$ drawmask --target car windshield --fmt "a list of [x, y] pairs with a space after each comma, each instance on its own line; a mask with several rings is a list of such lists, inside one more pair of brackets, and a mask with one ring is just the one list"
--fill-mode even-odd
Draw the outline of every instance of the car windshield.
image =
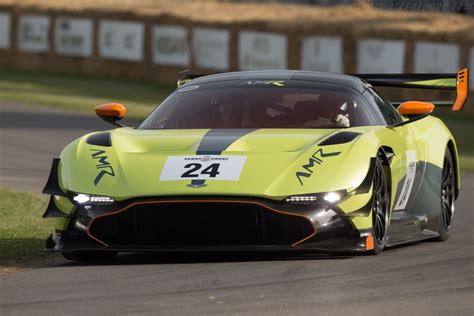
[[358, 92], [344, 86], [317, 82], [293, 80], [230, 80], [198, 84], [188, 84], [178, 89], [171, 95], [143, 122], [139, 128], [144, 129], [205, 129], [220, 128], [224, 129], [247, 128], [345, 128], [357, 126], [375, 125], [380, 123], [380, 119], [377, 114], [361, 96]]

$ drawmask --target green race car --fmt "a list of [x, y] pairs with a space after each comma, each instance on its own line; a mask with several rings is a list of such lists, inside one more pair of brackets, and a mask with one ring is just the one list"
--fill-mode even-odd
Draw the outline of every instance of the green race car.
[[62, 252], [65, 258], [80, 261], [113, 259], [118, 252], [145, 251], [282, 250], [379, 253], [386, 247], [429, 238], [446, 240], [451, 232], [455, 200], [459, 194], [460, 182], [456, 144], [451, 133], [440, 120], [429, 115], [435, 107], [434, 103], [411, 101], [393, 104], [372, 87], [379, 86], [456, 90], [457, 97], [452, 110], [460, 110], [467, 99], [468, 68], [454, 74], [382, 75], [348, 75], [301, 71], [249, 71], [200, 76], [180, 72], [177, 89], [136, 128], [124, 127], [118, 122], [127, 112], [119, 103], [100, 105], [95, 110], [101, 118], [119, 127], [112, 130], [92, 133], [71, 142], [53, 162], [49, 179], [43, 192], [52, 196], [44, 217], [55, 219], [55, 231], [46, 242], [46, 250]]

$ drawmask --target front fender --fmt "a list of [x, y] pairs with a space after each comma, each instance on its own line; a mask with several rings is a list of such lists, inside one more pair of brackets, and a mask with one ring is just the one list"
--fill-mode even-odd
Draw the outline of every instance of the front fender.
[[[64, 190], [82, 193], [91, 193], [99, 195], [115, 195], [111, 188], [119, 187], [125, 190], [129, 189], [127, 182], [120, 178], [123, 174], [121, 165], [116, 153], [114, 146], [106, 146], [92, 145], [86, 142], [91, 135], [98, 133], [90, 133], [74, 141], [64, 148], [60, 156], [61, 162], [61, 171], [59, 175], [61, 186]], [[99, 186], [99, 183], [104, 184]]]

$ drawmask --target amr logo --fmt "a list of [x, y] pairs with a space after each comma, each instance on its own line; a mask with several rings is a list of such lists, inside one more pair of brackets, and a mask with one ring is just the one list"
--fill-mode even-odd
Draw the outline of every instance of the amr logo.
[[103, 150], [95, 149], [89, 149], [93, 152], [92, 154], [92, 158], [98, 160], [98, 164], [96, 164], [96, 169], [100, 171], [94, 180], [94, 184], [97, 185], [104, 175], [108, 174], [109, 175], [114, 177], [115, 173], [111, 164], [107, 161], [108, 157], [108, 156], [104, 155], [107, 153]]
[[319, 164], [323, 163], [323, 158], [334, 156], [336, 156], [340, 154], [340, 152], [325, 153], [324, 154], [323, 149], [318, 149], [320, 150], [315, 151], [311, 157], [309, 159], [308, 164], [306, 164], [300, 167], [305, 170], [303, 171], [299, 171], [295, 173], [296, 176], [302, 187], [304, 185], [303, 182], [302, 178], [309, 178], [314, 173], [313, 168], [317, 165], [321, 165]]

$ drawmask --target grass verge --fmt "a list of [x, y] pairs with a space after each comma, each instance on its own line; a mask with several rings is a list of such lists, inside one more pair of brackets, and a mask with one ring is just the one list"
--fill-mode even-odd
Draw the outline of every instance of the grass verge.
[[125, 105], [128, 111], [127, 118], [142, 119], [175, 88], [170, 85], [163, 85], [155, 83], [126, 80], [122, 80], [76, 75], [42, 73], [8, 70], [1, 70], [0, 75], [0, 100], [13, 101], [21, 103], [62, 108], [82, 112], [93, 113], [94, 106], [105, 103], [114, 102], [119, 102]]
[[43, 251], [45, 240], [51, 231], [51, 223], [43, 219], [42, 215], [47, 205], [48, 200], [46, 196], [42, 196], [37, 194], [26, 192], [20, 192], [4, 187], [0, 187], [0, 274], [14, 271], [17, 269], [42, 266], [49, 262], [59, 260], [59, 256], [55, 254], [48, 254]]

